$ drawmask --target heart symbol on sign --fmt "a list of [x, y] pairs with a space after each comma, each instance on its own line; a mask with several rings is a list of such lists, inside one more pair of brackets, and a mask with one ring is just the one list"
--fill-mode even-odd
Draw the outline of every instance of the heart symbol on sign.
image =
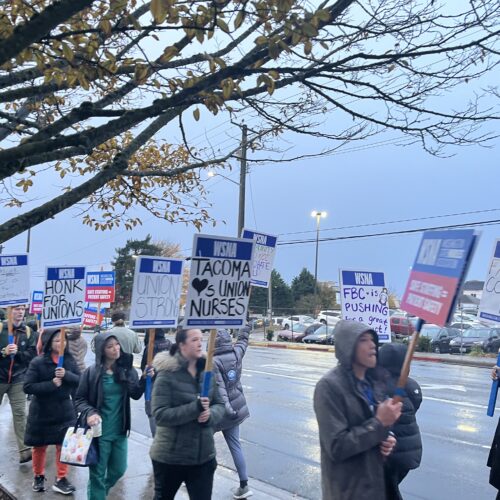
[[193, 279], [192, 284], [193, 288], [197, 290], [198, 294], [200, 295], [203, 290], [208, 286], [208, 279], [198, 280], [200, 279], [197, 278]]

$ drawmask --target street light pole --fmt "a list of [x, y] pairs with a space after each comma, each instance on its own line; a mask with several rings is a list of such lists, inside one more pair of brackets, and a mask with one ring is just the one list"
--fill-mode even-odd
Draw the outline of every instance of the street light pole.
[[318, 266], [319, 244], [319, 240], [320, 222], [321, 218], [326, 217], [327, 213], [323, 211], [312, 211], [311, 216], [316, 218], [316, 245], [315, 264], [314, 287], [314, 315], [316, 315], [317, 309], [317, 303], [318, 281], [317, 276]]

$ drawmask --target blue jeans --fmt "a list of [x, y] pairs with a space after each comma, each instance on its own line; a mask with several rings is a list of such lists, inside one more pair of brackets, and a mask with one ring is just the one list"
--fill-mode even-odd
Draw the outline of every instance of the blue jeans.
[[247, 471], [246, 466], [246, 462], [242, 451], [239, 434], [239, 425], [236, 426], [222, 431], [222, 432], [228, 446], [234, 462], [235, 466], [237, 470], [240, 481], [247, 481], [248, 479]]

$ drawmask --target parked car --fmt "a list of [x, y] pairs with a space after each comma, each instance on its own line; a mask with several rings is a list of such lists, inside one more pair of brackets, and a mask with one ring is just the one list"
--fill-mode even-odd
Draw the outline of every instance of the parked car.
[[[303, 338], [307, 335], [313, 333], [314, 329], [314, 325], [298, 323], [293, 324], [293, 329], [287, 329], [281, 330], [276, 333], [277, 339], [279, 341], [289, 341], [302, 342]], [[322, 326], [319, 323], [318, 326]]]
[[397, 336], [395, 337], [407, 336], [411, 336], [414, 332], [417, 319], [415, 318], [410, 318], [397, 315], [390, 316], [390, 326], [391, 332]]
[[331, 326], [335, 326], [341, 319], [341, 311], [335, 310], [321, 310], [317, 316], [316, 320], [326, 325]]
[[304, 315], [296, 315], [285, 318], [282, 323], [283, 328], [286, 330], [294, 328], [294, 325], [301, 324], [310, 324], [314, 323], [314, 319], [310, 316]]
[[457, 329], [449, 327], [441, 327], [437, 325], [429, 324], [424, 324], [421, 330], [420, 335], [423, 337], [428, 337], [430, 340], [430, 347], [432, 352], [439, 353], [445, 353], [450, 352], [450, 342], [455, 338], [460, 335], [460, 331]]
[[334, 333], [333, 335], [334, 328], [326, 325], [321, 325], [314, 333], [307, 335], [303, 338], [303, 342], [309, 344], [327, 344], [334, 345]]
[[486, 352], [497, 352], [500, 347], [500, 328], [477, 327], [473, 327], [464, 331], [461, 336], [459, 336], [450, 342], [450, 352], [455, 353], [466, 353], [471, 351], [473, 347], [479, 347]]

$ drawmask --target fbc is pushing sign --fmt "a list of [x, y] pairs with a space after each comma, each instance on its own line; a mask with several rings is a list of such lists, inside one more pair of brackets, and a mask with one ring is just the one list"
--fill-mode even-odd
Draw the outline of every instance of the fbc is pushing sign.
[[389, 309], [388, 302], [388, 292], [385, 283], [384, 273], [380, 272], [354, 271], [343, 270], [340, 272], [341, 278], [341, 291], [342, 315], [344, 319], [362, 322], [374, 330], [378, 334], [379, 342], [390, 342], [391, 338], [390, 333]]

